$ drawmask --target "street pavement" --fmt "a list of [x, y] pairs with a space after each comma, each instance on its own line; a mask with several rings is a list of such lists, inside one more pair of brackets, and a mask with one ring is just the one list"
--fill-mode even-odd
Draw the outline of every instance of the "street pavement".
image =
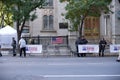
[[36, 56], [27, 56], [26, 58], [17, 56], [16, 57], [8, 56], [2, 56], [4, 57], [0, 57], [0, 80], [120, 80], [120, 62], [116, 62], [117, 57], [111, 57], [113, 56], [107, 57], [79, 57], [61, 56], [46, 57]]

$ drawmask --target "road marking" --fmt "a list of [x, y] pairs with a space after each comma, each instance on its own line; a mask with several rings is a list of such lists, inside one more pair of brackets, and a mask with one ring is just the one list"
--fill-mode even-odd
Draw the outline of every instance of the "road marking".
[[[108, 65], [106, 63], [102, 62], [97, 62], [99, 63], [95, 62], [96, 63], [92, 62], [80, 63], [71, 63], [73, 64], [69, 63], [65, 62], [67, 63], [62, 62], [64, 63], [58, 63], [52, 62], [54, 63], [50, 62], [38, 62], [26, 61], [27, 62], [23, 61], [10, 61], [4, 62], [5, 61], [7, 60], [2, 60], [3, 62], [5, 64], [9, 64], [7, 65], [12, 64], [22, 65], [21, 64], [31, 65], [35, 64], [33, 65], [42, 65], [55, 66], [66, 66], [70, 65], [70, 66], [83, 65]], [[111, 63], [111, 64], [115, 65], [113, 64], [119, 64], [117, 63]]]
[[2, 59], [3, 61], [7, 61], [9, 59], [4, 59], [6, 58]]
[[65, 78], [76, 77], [76, 78], [79, 77], [77, 78], [83, 77], [87, 78], [88, 77], [120, 77], [120, 75], [43, 75], [43, 77], [48, 78], [59, 78], [57, 77], [61, 78]]

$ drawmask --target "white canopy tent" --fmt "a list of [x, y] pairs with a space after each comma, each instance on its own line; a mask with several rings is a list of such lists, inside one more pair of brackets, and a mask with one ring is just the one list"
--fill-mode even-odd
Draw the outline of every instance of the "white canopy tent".
[[12, 38], [13, 36], [16, 40], [17, 42], [17, 31], [13, 28], [11, 26], [7, 26], [5, 27], [0, 29], [0, 42], [1, 48], [12, 48], [11, 44], [12, 42]]

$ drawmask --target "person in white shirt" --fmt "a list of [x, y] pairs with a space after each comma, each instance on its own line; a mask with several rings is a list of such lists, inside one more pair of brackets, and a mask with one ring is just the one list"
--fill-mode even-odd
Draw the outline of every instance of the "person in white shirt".
[[20, 52], [20, 58], [22, 56], [22, 52], [24, 52], [24, 57], [26, 57], [26, 42], [23, 38], [22, 36], [20, 40], [19, 40]]

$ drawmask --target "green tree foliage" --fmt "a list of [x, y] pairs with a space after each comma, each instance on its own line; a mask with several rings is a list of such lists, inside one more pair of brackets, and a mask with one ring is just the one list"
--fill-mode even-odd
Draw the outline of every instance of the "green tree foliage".
[[108, 5], [110, 4], [111, 0], [60, 0], [60, 2], [67, 2], [67, 4], [65, 8], [67, 12], [65, 15], [66, 19], [69, 19], [72, 24], [72, 25], [74, 29], [79, 31], [79, 36], [83, 35], [82, 34], [83, 26], [84, 21], [87, 16], [91, 16], [98, 17], [102, 14], [100, 13], [106, 13], [110, 12]]
[[0, 2], [0, 27], [2, 27], [8, 25], [13, 26], [12, 15], [12, 13], [8, 12], [9, 8], [9, 7], [6, 6], [8, 5], [3, 4], [1, 0]]
[[30, 21], [32, 21], [37, 18], [36, 14], [34, 13], [36, 13], [36, 9], [39, 8], [43, 8], [41, 7], [45, 4], [45, 0], [1, 0], [4, 4], [8, 5], [10, 9], [9, 8], [9, 13], [10, 11], [13, 15], [13, 17], [12, 17], [14, 21], [15, 23], [16, 21], [17, 26], [17, 30], [18, 40], [19, 40], [23, 29], [26, 21], [32, 20]]

